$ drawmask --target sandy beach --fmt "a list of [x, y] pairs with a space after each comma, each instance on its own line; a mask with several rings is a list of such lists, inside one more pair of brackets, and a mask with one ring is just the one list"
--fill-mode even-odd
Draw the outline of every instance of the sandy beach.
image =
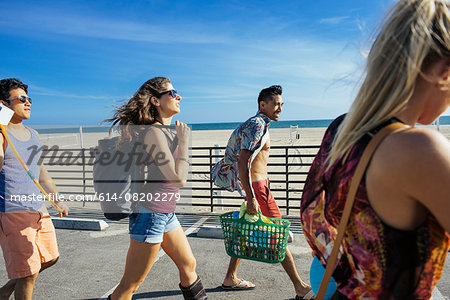
[[[303, 146], [310, 145], [320, 145], [321, 141], [326, 130], [326, 128], [323, 127], [319, 128], [299, 128], [298, 131], [300, 138], [295, 140], [295, 134], [292, 134], [294, 138], [291, 139], [291, 131], [289, 128], [272, 128], [269, 130], [271, 139], [271, 145], [299, 145]], [[226, 146], [227, 141], [233, 130], [206, 130], [202, 131], [192, 131], [192, 145], [195, 147], [206, 146], [211, 147], [215, 145]], [[450, 125], [440, 125], [439, 131], [450, 140]], [[436, 129], [436, 126], [429, 125], [428, 127]]]
[[[271, 145], [319, 145], [325, 132], [325, 127], [319, 128], [300, 128], [296, 131], [292, 131], [288, 128], [272, 128], [269, 130], [271, 138]], [[40, 134], [41, 142], [47, 146], [57, 145], [62, 148], [69, 149], [78, 149], [82, 146], [85, 148], [96, 147], [99, 139], [107, 138], [109, 133], [83, 133], [82, 138], [78, 132], [71, 134]], [[216, 145], [222, 146], [226, 146], [229, 137], [233, 130], [199, 130], [191, 132], [191, 145], [194, 147], [212, 147]], [[440, 125], [439, 131], [450, 140], [450, 125]], [[430, 126], [430, 128], [436, 129], [436, 126]], [[299, 139], [296, 138], [298, 132]]]

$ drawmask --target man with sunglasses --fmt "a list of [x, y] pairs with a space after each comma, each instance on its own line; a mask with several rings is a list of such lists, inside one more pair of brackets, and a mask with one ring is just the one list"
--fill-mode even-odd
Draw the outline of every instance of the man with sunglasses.
[[[283, 105], [282, 96], [282, 87], [277, 85], [262, 89], [258, 97], [258, 113], [240, 125], [234, 130], [229, 139], [225, 153], [225, 157], [216, 164], [211, 173], [212, 179], [216, 185], [230, 191], [237, 191], [245, 197], [248, 214], [257, 214], [259, 208], [263, 215], [273, 218], [281, 218], [281, 213], [270, 190], [270, 183], [268, 177], [268, 164], [270, 145], [270, 141], [268, 129], [271, 121], [278, 121]], [[310, 286], [303, 282], [297, 272], [291, 252], [286, 248], [286, 257], [281, 264], [290, 278], [294, 286], [296, 294], [295, 299], [309, 299], [313, 294]], [[222, 287], [227, 290], [235, 290], [254, 289], [255, 285], [245, 280], [238, 279], [236, 275], [240, 259], [232, 257]]]
[[[59, 257], [54, 227], [43, 201], [43, 197], [11, 149], [2, 133], [0, 137], [0, 241], [9, 280], [0, 290], [0, 299], [9, 299], [10, 295], [14, 292], [15, 299], [32, 299], [33, 289], [38, 273], [56, 263]], [[11, 140], [19, 154], [26, 163], [31, 172], [35, 176], [46, 192], [53, 196], [57, 195], [56, 187], [43, 164], [37, 164], [41, 156], [32, 154], [33, 145], [41, 149], [39, 138], [35, 131], [23, 125], [23, 121], [30, 119], [32, 99], [27, 96], [28, 86], [16, 78], [0, 79], [0, 102], [15, 112], [9, 124], [5, 127]], [[58, 206], [64, 210], [64, 215], [68, 214], [68, 208], [63, 202], [57, 202]]]

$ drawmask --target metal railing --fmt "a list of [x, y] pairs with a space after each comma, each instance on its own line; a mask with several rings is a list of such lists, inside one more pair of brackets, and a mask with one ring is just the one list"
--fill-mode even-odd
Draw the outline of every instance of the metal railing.
[[[288, 216], [294, 210], [299, 210], [301, 195], [306, 178], [313, 159], [318, 150], [319, 146], [272, 146], [268, 166], [268, 170], [271, 186], [271, 190], [281, 210]], [[243, 199], [238, 193], [225, 191], [215, 186], [210, 177], [211, 170], [215, 163], [223, 157], [225, 147], [191, 147], [191, 175], [188, 181], [192, 193], [191, 198], [193, 206], [202, 207], [209, 207], [211, 212], [225, 208], [239, 207]], [[43, 156], [43, 161], [62, 194], [81, 195], [89, 195], [93, 197], [95, 193], [93, 183], [93, 167], [96, 148], [82, 149], [58, 149]]]

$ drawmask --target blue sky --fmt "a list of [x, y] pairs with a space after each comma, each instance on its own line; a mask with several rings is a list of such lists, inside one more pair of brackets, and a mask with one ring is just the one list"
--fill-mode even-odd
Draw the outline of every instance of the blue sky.
[[364, 61], [361, 53], [367, 49], [373, 29], [392, 4], [393, 0], [349, 1], [241, 1], [237, 0], [219, 1], [126, 1], [122, 0], [70, 1], [0, 1], [0, 77], [18, 77], [30, 85], [29, 96], [33, 98], [32, 118], [27, 124], [42, 125], [93, 125], [112, 115], [112, 106], [120, 104], [136, 91], [143, 82], [154, 76], [168, 76], [182, 97], [182, 111], [176, 118], [188, 123], [229, 122], [244, 121], [256, 111], [256, 98], [261, 89], [273, 84], [281, 84], [284, 89], [283, 97], [285, 106], [280, 120], [316, 119], [333, 118], [347, 110], [356, 91]]

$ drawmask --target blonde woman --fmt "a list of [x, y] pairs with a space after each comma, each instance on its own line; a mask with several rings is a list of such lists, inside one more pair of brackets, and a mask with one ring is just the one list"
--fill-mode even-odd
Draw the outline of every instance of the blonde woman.
[[[180, 281], [179, 285], [185, 299], [207, 299], [206, 293], [196, 271], [196, 261], [184, 232], [174, 212], [177, 198], [171, 196], [177, 194], [179, 188], [183, 186], [187, 179], [188, 169], [188, 144], [189, 128], [183, 123], [176, 121], [176, 137], [166, 127], [171, 124], [173, 116], [180, 112], [180, 102], [182, 98], [174, 89], [169, 79], [162, 77], [156, 77], [145, 82], [128, 102], [117, 109], [113, 118], [107, 120], [114, 125], [153, 125], [145, 131], [143, 142], [145, 148], [154, 163], [147, 164], [148, 174], [147, 183], [142, 187], [140, 195], [144, 193], [148, 201], [140, 202], [130, 216], [130, 245], [127, 256], [124, 274], [118, 286], [108, 299], [131, 299], [133, 294], [142, 283], [150, 270], [161, 247], [176, 265], [179, 271]], [[164, 163], [158, 163], [160, 154], [164, 154]], [[163, 201], [158, 201], [156, 197], [165, 197]]]
[[450, 106], [450, 4], [443, 0], [401, 0], [389, 12], [369, 53], [364, 80], [348, 114], [335, 120], [328, 129], [307, 178], [301, 205], [301, 215], [303, 230], [313, 250], [324, 266], [328, 260], [342, 213], [350, 182], [363, 151], [374, 134], [383, 127], [393, 122], [404, 122], [404, 128], [384, 139], [376, 151], [359, 186], [349, 222], [344, 237], [341, 254], [333, 275], [338, 285], [338, 299], [429, 299], [440, 277], [449, 248], [450, 216], [450, 141], [433, 129], [415, 127], [415, 123], [430, 124]]

